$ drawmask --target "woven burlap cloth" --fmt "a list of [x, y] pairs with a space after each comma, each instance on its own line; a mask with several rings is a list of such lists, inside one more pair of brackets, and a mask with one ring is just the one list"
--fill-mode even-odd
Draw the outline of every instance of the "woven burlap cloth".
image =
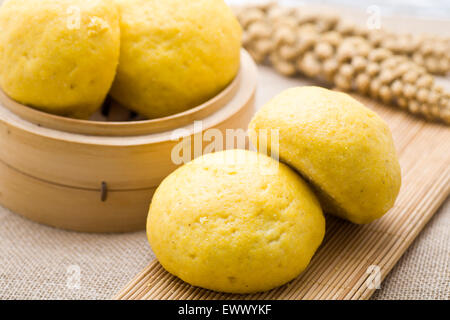
[[[0, 299], [109, 299], [124, 286], [153, 259], [153, 255], [147, 243], [145, 232], [115, 235], [104, 235], [84, 234], [59, 230], [33, 223], [0, 207]], [[375, 293], [372, 299], [450, 299], [449, 243], [450, 215], [450, 200], [445, 205], [435, 215], [420, 235], [406, 252]]]
[[[110, 299], [152, 260], [154, 256], [147, 242], [145, 232], [122, 234], [86, 234], [60, 230], [35, 223], [0, 207], [0, 299]], [[450, 217], [450, 199], [446, 204], [438, 211], [420, 235], [406, 252], [373, 296], [374, 299], [450, 299], [449, 243]], [[255, 105], [260, 106], [271, 97], [285, 88], [306, 84], [305, 80], [283, 78], [265, 67], [259, 67], [259, 88]]]

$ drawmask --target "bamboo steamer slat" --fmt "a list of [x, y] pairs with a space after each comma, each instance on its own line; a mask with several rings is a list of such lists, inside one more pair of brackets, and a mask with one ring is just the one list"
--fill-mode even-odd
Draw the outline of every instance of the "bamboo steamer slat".
[[[171, 160], [172, 148], [181, 141], [172, 139], [173, 129], [185, 128], [194, 142], [193, 136], [201, 135], [206, 129], [217, 128], [225, 135], [225, 129], [246, 129], [253, 112], [253, 103], [257, 80], [255, 64], [246, 52], [242, 50], [240, 71], [236, 78], [224, 91], [204, 104], [180, 114], [153, 120], [122, 122], [103, 122], [72, 119], [47, 114], [19, 104], [7, 97], [4, 93], [0, 93], [0, 196], [0, 203], [11, 210], [35, 221], [61, 228], [89, 232], [124, 232], [143, 229], [151, 196], [160, 182], [177, 167]], [[193, 120], [202, 120], [202, 128], [197, 133]]]
[[171, 130], [187, 125], [197, 119], [202, 119], [210, 115], [228, 103], [236, 93], [239, 87], [241, 78], [241, 73], [240, 71], [233, 81], [224, 90], [214, 97], [206, 102], [198, 106], [181, 113], [161, 118], [142, 121], [96, 121], [82, 120], [59, 116], [43, 112], [18, 103], [10, 98], [0, 88], [0, 100], [5, 108], [10, 110], [23, 119], [35, 124], [49, 128], [62, 131], [89, 135], [104, 136], [119, 136], [117, 137], [143, 135]]

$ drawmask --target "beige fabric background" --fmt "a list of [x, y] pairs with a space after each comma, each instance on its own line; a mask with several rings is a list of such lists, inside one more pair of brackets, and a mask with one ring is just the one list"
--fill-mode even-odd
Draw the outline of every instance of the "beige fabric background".
[[[153, 254], [150, 249], [144, 232], [124, 234], [86, 234], [59, 230], [32, 222], [0, 207], [0, 299], [110, 299], [153, 259]], [[450, 248], [450, 199], [438, 212], [382, 284], [381, 289], [375, 293], [373, 299], [450, 299], [450, 272], [449, 268]], [[283, 78], [266, 67], [260, 67], [259, 86], [256, 105], [260, 106], [271, 97], [285, 88], [305, 84], [305, 80]], [[73, 277], [74, 266], [80, 270], [79, 282]]]

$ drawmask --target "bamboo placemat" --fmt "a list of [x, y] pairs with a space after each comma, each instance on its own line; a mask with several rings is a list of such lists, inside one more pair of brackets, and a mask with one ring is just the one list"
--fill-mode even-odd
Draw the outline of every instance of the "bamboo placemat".
[[223, 294], [193, 287], [166, 272], [155, 259], [148, 266], [117, 295], [115, 299], [368, 299], [373, 293], [375, 288], [365, 285], [371, 275], [368, 271], [368, 266], [377, 265], [381, 272], [381, 280], [385, 277], [450, 193], [450, 129], [440, 124], [429, 123], [395, 109], [383, 106], [365, 98], [356, 97], [386, 120], [391, 128], [399, 155], [402, 169], [402, 187], [395, 205], [384, 217], [368, 225], [360, 226], [327, 215], [327, 229], [324, 241], [305, 272], [288, 284], [265, 293], [246, 295]]

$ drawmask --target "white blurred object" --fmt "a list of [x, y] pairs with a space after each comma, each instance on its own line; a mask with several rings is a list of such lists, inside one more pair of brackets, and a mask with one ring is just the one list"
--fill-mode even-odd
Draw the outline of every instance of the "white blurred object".
[[[321, 0], [317, 1], [307, 0], [277, 0], [279, 4], [291, 6], [306, 5], [330, 5], [364, 10], [370, 6], [375, 5], [380, 7], [384, 15], [396, 15], [421, 17], [445, 19], [450, 20], [450, 1], [446, 0], [373, 0]], [[251, 4], [272, 2], [274, 1], [256, 0], [225, 0], [227, 3], [235, 5], [244, 4]]]

